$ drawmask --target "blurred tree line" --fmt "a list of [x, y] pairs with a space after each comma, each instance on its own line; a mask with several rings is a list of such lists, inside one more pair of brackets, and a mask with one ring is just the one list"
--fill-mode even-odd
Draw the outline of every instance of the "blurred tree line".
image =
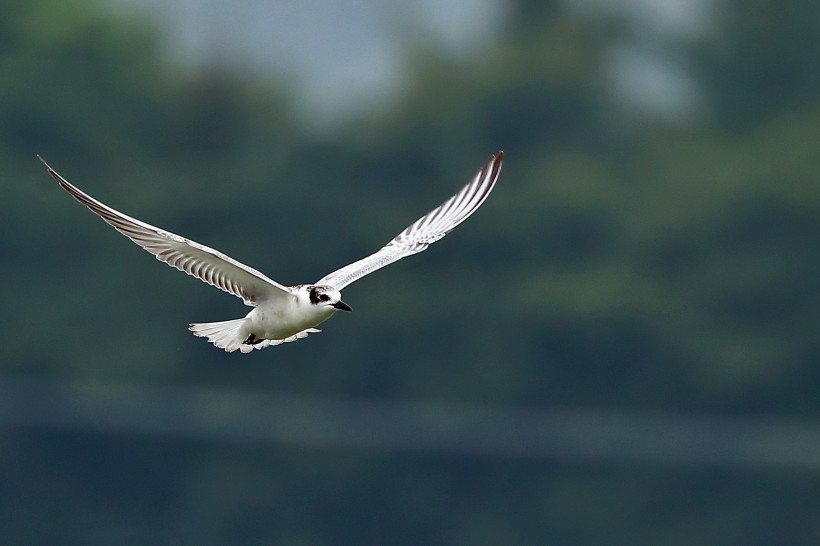
[[[697, 89], [698, 107], [679, 119], [648, 115], [618, 99], [610, 69], [611, 53], [634, 38], [629, 24], [616, 16], [580, 17], [563, 2], [513, 1], [500, 39], [472, 59], [452, 58], [421, 48], [408, 54], [409, 85], [390, 107], [321, 135], [308, 130], [295, 113], [286, 88], [226, 67], [196, 70], [169, 62], [151, 21], [114, 16], [92, 0], [1, 0], [0, 10], [0, 156], [5, 184], [0, 207], [5, 314], [2, 374], [19, 377], [73, 377], [400, 399], [433, 399], [497, 405], [615, 408], [662, 413], [703, 412], [812, 418], [820, 414], [820, 282], [819, 96], [820, 9], [815, 1], [715, 0], [708, 33], [668, 43]], [[347, 452], [247, 449], [233, 445], [172, 444], [140, 438], [38, 433], [23, 430], [2, 432], [0, 522], [9, 544], [142, 544], [149, 542], [304, 544], [810, 544], [820, 538], [816, 476], [598, 466], [587, 464], [387, 457]], [[346, 288], [345, 298], [357, 311], [335, 319], [308, 340], [239, 357], [225, 354], [186, 333], [186, 323], [244, 316], [240, 302], [159, 264], [62, 194], [34, 158], [38, 152], [69, 180], [119, 210], [226, 252], [285, 284], [310, 281], [375, 249], [456, 189], [498, 148], [508, 153], [498, 188], [474, 219], [430, 250]]]

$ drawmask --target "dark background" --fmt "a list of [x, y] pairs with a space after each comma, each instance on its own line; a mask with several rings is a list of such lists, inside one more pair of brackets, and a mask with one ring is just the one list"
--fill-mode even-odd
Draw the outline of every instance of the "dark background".
[[[576, 11], [563, 2], [510, 1], [498, 36], [479, 53], [459, 59], [408, 43], [405, 88], [387, 106], [323, 132], [307, 128], [286, 85], [223, 65], [188, 68], [170, 59], [151, 20], [124, 18], [89, 0], [2, 0], [0, 4], [0, 257], [3, 265], [0, 400], [0, 541], [4, 544], [358, 544], [753, 545], [816, 544], [820, 539], [820, 153], [820, 2], [715, 0], [704, 32], [652, 38], [612, 12]], [[39, 153], [72, 182], [119, 210], [226, 252], [285, 284], [307, 282], [372, 251], [464, 184], [490, 152], [508, 153], [498, 187], [479, 212], [443, 242], [345, 289], [354, 314], [338, 316], [307, 340], [246, 355], [223, 353], [186, 332], [188, 322], [231, 319], [247, 313], [241, 302], [159, 264], [63, 194], [34, 157]], [[664, 114], [641, 108], [642, 96], [618, 84], [623, 51], [649, 54], [679, 69], [687, 106]]]

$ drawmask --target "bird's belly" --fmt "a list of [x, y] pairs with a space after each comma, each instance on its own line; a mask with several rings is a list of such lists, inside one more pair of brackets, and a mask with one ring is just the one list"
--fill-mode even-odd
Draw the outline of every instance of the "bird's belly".
[[256, 307], [247, 316], [250, 321], [250, 332], [263, 339], [278, 340], [284, 339], [310, 328], [314, 327], [330, 318], [333, 314], [333, 310], [318, 312], [312, 309], [310, 313], [303, 313], [277, 309], [266, 309], [262, 307]]

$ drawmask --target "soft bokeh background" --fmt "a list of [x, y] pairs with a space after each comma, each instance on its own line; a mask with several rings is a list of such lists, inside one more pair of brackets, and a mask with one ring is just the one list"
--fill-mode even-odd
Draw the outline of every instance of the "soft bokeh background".
[[[377, 2], [4, 0], [0, 2], [0, 132], [3, 337], [0, 371], [0, 540], [3, 544], [552, 545], [791, 545], [820, 543], [820, 49], [820, 4], [814, 0], [507, 0], [407, 1], [397, 8]], [[38, 152], [80, 187], [120, 210], [227, 252], [285, 284], [309, 281], [372, 251], [462, 185], [492, 151], [508, 153], [500, 184], [480, 212], [443, 242], [345, 289], [353, 314], [336, 317], [311, 339], [242, 356], [219, 351], [185, 331], [188, 322], [234, 318], [247, 312], [241, 302], [159, 264], [62, 193], [34, 157]]]

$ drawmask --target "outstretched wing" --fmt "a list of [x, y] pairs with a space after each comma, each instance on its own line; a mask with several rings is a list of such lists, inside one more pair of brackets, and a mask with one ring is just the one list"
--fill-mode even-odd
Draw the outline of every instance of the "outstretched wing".
[[421, 252], [431, 244], [442, 238], [470, 216], [480, 207], [492, 190], [499, 175], [504, 154], [500, 151], [490, 157], [471, 181], [453, 196], [408, 227], [375, 253], [329, 274], [315, 284], [320, 285], [330, 285], [340, 290], [360, 278], [402, 258]]
[[258, 271], [243, 264], [218, 251], [183, 237], [150, 225], [121, 213], [89, 196], [71, 184], [48, 165], [43, 158], [38, 156], [50, 173], [68, 193], [118, 231], [162, 261], [213, 286], [240, 298], [248, 305], [254, 306], [260, 301], [283, 296], [290, 293], [287, 288], [270, 279]]

